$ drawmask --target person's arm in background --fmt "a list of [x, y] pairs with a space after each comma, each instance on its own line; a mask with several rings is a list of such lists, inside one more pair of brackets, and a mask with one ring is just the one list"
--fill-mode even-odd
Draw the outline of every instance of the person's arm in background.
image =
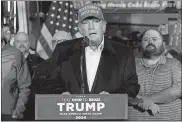
[[14, 111], [12, 117], [15, 118], [19, 118], [19, 119], [23, 118], [23, 112], [24, 112], [26, 108], [25, 109], [25, 104], [27, 103], [30, 92], [31, 78], [28, 68], [27, 63], [22, 54], [20, 54], [22, 55], [17, 58], [21, 58], [16, 60], [18, 60], [17, 63], [17, 78], [19, 93], [17, 103]]
[[136, 68], [135, 61], [132, 51], [130, 49], [129, 55], [127, 59], [124, 71], [124, 78], [123, 83], [121, 89], [121, 93], [127, 93], [129, 97], [135, 98], [137, 95], [139, 91], [140, 87], [140, 85], [138, 83], [138, 77], [136, 72]]
[[[181, 97], [182, 94], [181, 89], [181, 65], [179, 61], [174, 60], [174, 61], [171, 67], [173, 68], [171, 69], [172, 75], [172, 86], [166, 89], [162, 90], [162, 91], [157, 93], [150, 96], [147, 96], [146, 98], [151, 99], [154, 103], [159, 104], [164, 104], [169, 103]], [[145, 97], [143, 98], [145, 99]]]
[[142, 96], [143, 102], [143, 103], [138, 104], [138, 106], [145, 110], [147, 110], [155, 104], [164, 104], [169, 103], [175, 100], [180, 98], [182, 94], [181, 91], [181, 66], [180, 62], [175, 59], [174, 59], [172, 64], [171, 64], [172, 80], [171, 78], [172, 82], [172, 83], [171, 87], [170, 87], [159, 92], [151, 95], [149, 96]]

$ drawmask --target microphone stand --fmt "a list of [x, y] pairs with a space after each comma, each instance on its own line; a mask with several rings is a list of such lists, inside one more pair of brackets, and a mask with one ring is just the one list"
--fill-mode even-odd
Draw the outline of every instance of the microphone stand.
[[82, 48], [80, 60], [80, 64], [81, 76], [81, 92], [80, 90], [81, 94], [85, 94], [85, 83], [83, 83], [87, 80], [86, 77], [87, 73], [86, 75], [86, 71], [85, 56], [85, 47], [87, 47], [89, 42], [89, 40], [87, 36], [85, 36], [82, 42]]

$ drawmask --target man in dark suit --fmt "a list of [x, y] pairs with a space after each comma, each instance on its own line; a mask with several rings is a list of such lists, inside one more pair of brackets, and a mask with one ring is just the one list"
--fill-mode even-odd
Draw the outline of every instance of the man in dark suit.
[[109, 94], [118, 93], [125, 93], [134, 98], [138, 94], [139, 88], [138, 80], [135, 67], [135, 61], [131, 50], [127, 47], [117, 42], [113, 41], [109, 41], [104, 35], [106, 28], [107, 23], [104, 19], [103, 14], [101, 8], [95, 5], [91, 4], [87, 4], [78, 10], [78, 16], [79, 24], [78, 26], [80, 33], [85, 37], [76, 39], [63, 42], [57, 45], [52, 57], [41, 65], [37, 71], [37, 75], [35, 79], [37, 82], [35, 86], [37, 86], [36, 91], [38, 93], [48, 93], [50, 94], [68, 92], [71, 94], [88, 94], [111, 93]]
[[32, 77], [34, 73], [34, 71], [38, 65], [44, 61], [44, 60], [37, 55], [35, 54], [31, 54], [30, 51], [30, 40], [28, 34], [27, 34], [24, 32], [19, 32], [15, 35], [13, 45], [18, 49], [21, 51], [25, 58], [27, 62], [28, 66], [31, 76]]
[[[35, 54], [31, 54], [30, 51], [30, 40], [28, 34], [27, 34], [24, 32], [19, 32], [15, 35], [14, 39], [14, 43], [13, 43], [15, 47], [21, 51], [26, 60], [31, 77], [33, 77], [35, 69], [37, 68], [37, 66], [41, 64], [44, 60], [37, 55]], [[26, 107], [27, 108], [24, 113], [24, 117], [23, 120], [33, 120], [34, 116], [35, 115], [30, 113], [34, 112], [34, 96], [31, 95], [33, 94], [30, 94]]]

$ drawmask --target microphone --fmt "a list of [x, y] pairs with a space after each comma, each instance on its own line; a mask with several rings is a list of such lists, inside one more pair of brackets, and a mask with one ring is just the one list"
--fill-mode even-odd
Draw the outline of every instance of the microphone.
[[84, 38], [82, 42], [83, 49], [89, 45], [89, 38], [86, 36], [84, 36]]
[[81, 92], [80, 90], [81, 94], [84, 94], [85, 92], [85, 82], [87, 79], [86, 67], [85, 60], [85, 47], [87, 47], [89, 43], [89, 38], [86, 36], [85, 36], [82, 42], [82, 48], [80, 60], [80, 64], [81, 76]]

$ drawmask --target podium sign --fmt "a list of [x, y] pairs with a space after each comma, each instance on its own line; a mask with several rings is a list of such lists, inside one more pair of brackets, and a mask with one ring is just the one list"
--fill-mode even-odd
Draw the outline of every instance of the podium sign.
[[38, 120], [123, 120], [127, 119], [128, 115], [128, 96], [125, 94], [109, 94], [105, 95], [97, 94], [86, 94], [82, 95], [78, 94], [68, 95], [56, 95], [51, 94], [47, 95], [36, 95], [35, 100], [35, 119]]

